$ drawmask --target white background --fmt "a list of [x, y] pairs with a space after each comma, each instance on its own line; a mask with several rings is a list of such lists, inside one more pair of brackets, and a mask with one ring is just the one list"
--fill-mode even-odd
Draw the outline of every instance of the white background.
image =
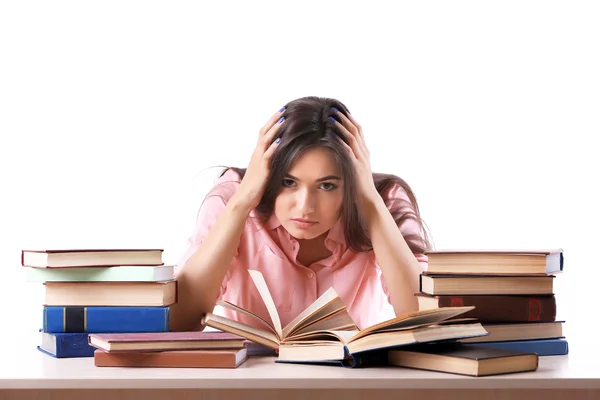
[[380, 1], [305, 1], [293, 3], [274, 1], [200, 2], [194, 1], [17, 1], [0, 2], [0, 166], [2, 185], [0, 261], [2, 269], [0, 335], [25, 338], [35, 346], [41, 324], [42, 284], [24, 283], [20, 249], [115, 247], [161, 247], [167, 263], [175, 263], [184, 251], [200, 202], [216, 176], [216, 165], [246, 166], [261, 125], [286, 102], [307, 95], [334, 97], [345, 103], [364, 129], [375, 172], [392, 172], [406, 179], [413, 188], [437, 248], [469, 247], [502, 248], [562, 247], [565, 251], [565, 272], [555, 279], [559, 318], [567, 320], [565, 331], [572, 347], [586, 340], [598, 274], [597, 239], [599, 216], [597, 137], [600, 130], [600, 6], [594, 1], [440, 1], [391, 3]]

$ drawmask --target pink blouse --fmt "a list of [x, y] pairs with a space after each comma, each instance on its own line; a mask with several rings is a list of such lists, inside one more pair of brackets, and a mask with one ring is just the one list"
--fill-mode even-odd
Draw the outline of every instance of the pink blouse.
[[[340, 221], [329, 230], [324, 245], [332, 252], [331, 256], [306, 266], [301, 264], [297, 259], [299, 244], [282, 226], [274, 214], [263, 227], [251, 217], [257, 217], [253, 210], [245, 225], [238, 248], [220, 288], [219, 298], [251, 311], [270, 322], [267, 311], [247, 270], [254, 269], [262, 272], [278, 312], [283, 328], [328, 289], [332, 286], [346, 304], [348, 312], [360, 329], [382, 321], [385, 302], [389, 302], [389, 293], [373, 251], [358, 254], [347, 247], [344, 237], [343, 227]], [[178, 263], [180, 269], [204, 240], [240, 183], [240, 178], [234, 171], [228, 170], [216, 183], [199, 210], [195, 230], [188, 240], [189, 247]], [[261, 327], [252, 319], [224, 308], [224, 316], [254, 326]], [[403, 234], [421, 234], [416, 221], [408, 220], [399, 227]], [[401, 198], [409, 201], [406, 192], [399, 186], [395, 186], [390, 192], [390, 198]], [[427, 269], [427, 257], [422, 254], [414, 254], [423, 268]]]

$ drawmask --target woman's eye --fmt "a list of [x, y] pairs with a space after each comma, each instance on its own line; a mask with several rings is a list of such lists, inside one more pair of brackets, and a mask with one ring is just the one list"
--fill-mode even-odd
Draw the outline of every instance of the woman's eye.
[[284, 179], [282, 183], [283, 186], [286, 187], [294, 187], [292, 186], [296, 183], [292, 180], [288, 179]]
[[322, 188], [326, 191], [330, 191], [335, 189], [338, 187], [335, 184], [327, 182], [326, 182], [322, 184]]

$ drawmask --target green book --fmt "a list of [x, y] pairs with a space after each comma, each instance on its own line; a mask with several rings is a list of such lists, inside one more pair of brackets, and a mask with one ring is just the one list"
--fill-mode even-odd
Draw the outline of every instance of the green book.
[[26, 267], [26, 282], [32, 282], [133, 282], [131, 281], [152, 282], [166, 281], [174, 279], [174, 265], [162, 265], [160, 266], [122, 266], [100, 267], [80, 267], [58, 268], [36, 268]]

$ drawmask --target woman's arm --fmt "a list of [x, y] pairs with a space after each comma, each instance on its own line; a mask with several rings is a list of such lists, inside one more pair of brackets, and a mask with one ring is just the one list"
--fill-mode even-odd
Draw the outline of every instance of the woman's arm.
[[219, 293], [220, 287], [239, 245], [244, 226], [252, 208], [245, 202], [238, 199], [234, 194], [227, 204], [214, 225], [204, 240], [198, 247], [179, 272], [177, 276], [177, 302], [171, 306], [170, 315], [170, 329], [174, 331], [182, 331], [198, 329], [203, 315], [208, 312], [212, 312]]
[[390, 301], [397, 315], [418, 310], [417, 298], [413, 295], [419, 291], [419, 276], [423, 269], [407, 243], [393, 217], [389, 211], [382, 197], [378, 196], [371, 201], [364, 203], [363, 209], [368, 231], [370, 237], [377, 262], [380, 267], [388, 289]]

